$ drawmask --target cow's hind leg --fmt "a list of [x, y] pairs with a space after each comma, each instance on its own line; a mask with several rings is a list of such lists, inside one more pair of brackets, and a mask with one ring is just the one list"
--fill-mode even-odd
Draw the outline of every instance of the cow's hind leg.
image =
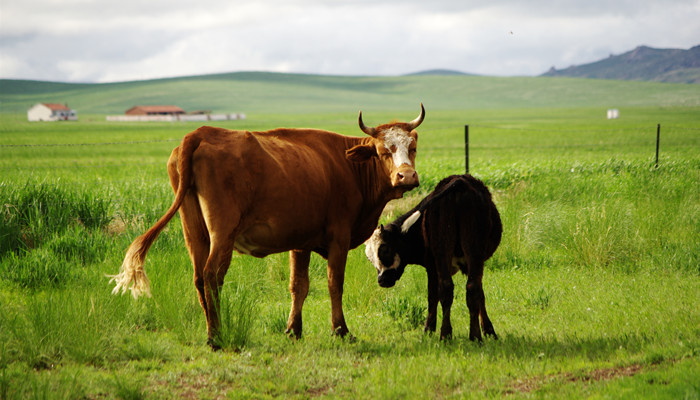
[[494, 339], [499, 339], [494, 329], [493, 325], [488, 316], [485, 305], [485, 298], [482, 286], [483, 285], [479, 285], [481, 301], [480, 300], [481, 308], [480, 306], [481, 326], [484, 334], [493, 338]]
[[308, 271], [310, 259], [310, 251], [290, 251], [290, 283], [289, 288], [291, 296], [291, 307], [287, 325], [286, 333], [293, 336], [298, 339], [302, 336], [302, 311], [303, 305], [309, 290], [309, 276]]
[[428, 277], [428, 307], [426, 320], [424, 330], [425, 333], [430, 333], [435, 332], [437, 319], [437, 307], [439, 300], [439, 296], [438, 279], [434, 265], [430, 264], [425, 266]]
[[[209, 236], [199, 203], [195, 193], [190, 192], [185, 197], [179, 211], [180, 213], [185, 241], [194, 269], [194, 281], [201, 307], [206, 315], [207, 311], [207, 307], [204, 289], [204, 270], [210, 251], [210, 245]], [[179, 149], [175, 149], [168, 165], [171, 186], [176, 193], [179, 185], [179, 173], [177, 170], [177, 157], [179, 153]]]
[[453, 302], [454, 292], [454, 285], [451, 270], [451, 265], [452, 253], [448, 251], [450, 243], [448, 242], [446, 247], [442, 242], [442, 249], [439, 245], [432, 249], [433, 255], [435, 262], [439, 301], [442, 309], [442, 320], [440, 336], [441, 339], [448, 339], [452, 337], [451, 312], [451, 307]]
[[212, 240], [211, 251], [204, 270], [204, 288], [206, 307], [208, 338], [208, 343], [212, 348], [216, 350], [221, 348], [220, 327], [220, 295], [226, 273], [229, 267], [232, 256], [233, 246], [233, 241], [225, 241], [219, 244], [216, 240]]
[[[487, 313], [485, 305], [485, 297], [482, 282], [484, 261], [477, 258], [471, 258], [468, 268], [468, 277], [466, 289], [466, 300], [470, 315], [470, 340], [482, 340], [481, 331], [483, 328], [483, 333], [497, 339], [497, 336]], [[481, 325], [479, 325], [479, 315], [481, 318]]]
[[470, 326], [469, 339], [473, 341], [475, 340], [482, 341], [481, 331], [479, 323], [479, 314], [481, 307], [481, 298], [480, 294], [481, 280], [477, 277], [475, 277], [470, 274], [467, 281], [466, 288], [466, 301], [470, 316]]
[[[468, 269], [466, 291], [466, 300], [470, 315], [470, 340], [475, 340], [482, 341], [481, 330], [486, 335], [490, 336], [497, 340], [497, 335], [487, 313], [485, 305], [485, 297], [482, 283], [484, 262], [477, 258], [471, 258], [469, 262]], [[479, 315], [481, 318], [481, 326], [479, 323]]]
[[204, 223], [199, 205], [195, 196], [187, 195], [180, 210], [185, 240], [194, 268], [194, 283], [202, 309], [206, 315], [208, 307], [207, 306], [204, 288], [205, 286], [204, 271], [210, 251], [210, 244], [208, 232]]

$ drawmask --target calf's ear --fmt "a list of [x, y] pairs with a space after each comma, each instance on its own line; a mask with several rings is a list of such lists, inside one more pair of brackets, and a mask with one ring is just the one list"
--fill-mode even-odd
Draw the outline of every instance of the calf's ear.
[[405, 234], [415, 223], [420, 217], [420, 211], [416, 211], [404, 221], [401, 227], [401, 232]]
[[346, 150], [346, 156], [350, 161], [357, 162], [363, 162], [367, 161], [373, 157], [377, 155], [376, 151], [373, 145], [358, 145]]

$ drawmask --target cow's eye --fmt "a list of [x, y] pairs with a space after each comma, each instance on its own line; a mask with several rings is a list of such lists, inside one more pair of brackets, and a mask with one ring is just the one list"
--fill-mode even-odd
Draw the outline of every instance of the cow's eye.
[[394, 261], [394, 253], [392, 249], [386, 244], [381, 244], [378, 250], [378, 257], [383, 266], [388, 266], [386, 267], [393, 265]]

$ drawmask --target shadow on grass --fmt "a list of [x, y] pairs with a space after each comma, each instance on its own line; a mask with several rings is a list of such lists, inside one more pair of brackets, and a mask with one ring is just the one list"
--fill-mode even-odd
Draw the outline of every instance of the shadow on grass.
[[[623, 350], [628, 353], [637, 353], [654, 341], [644, 335], [632, 334], [609, 338], [598, 338], [569, 336], [564, 338], [552, 337], [532, 337], [516, 335], [504, 335], [497, 340], [487, 339], [482, 343], [470, 341], [466, 335], [457, 337], [447, 341], [441, 341], [436, 334], [421, 334], [422, 336], [406, 336], [404, 341], [400, 338], [380, 341], [368, 340], [359, 340], [354, 344], [346, 343], [345, 347], [350, 351], [354, 350], [365, 356], [376, 357], [393, 356], [405, 354], [420, 357], [442, 352], [447, 356], [458, 355], [480, 354], [495, 359], [515, 359], [528, 360], [545, 358], [550, 359], [560, 359], [578, 357], [590, 360], [599, 360], [615, 358], [615, 354]], [[343, 346], [342, 340], [338, 340], [336, 346]], [[662, 359], [663, 355], [656, 355]]]

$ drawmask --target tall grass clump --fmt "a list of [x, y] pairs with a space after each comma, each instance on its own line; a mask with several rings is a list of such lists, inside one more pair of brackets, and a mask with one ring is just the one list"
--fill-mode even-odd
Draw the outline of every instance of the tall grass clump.
[[494, 255], [495, 265], [507, 268], [517, 266], [536, 267], [570, 264], [587, 267], [615, 268], [627, 271], [645, 266], [666, 266], [678, 269], [697, 271], [698, 223], [700, 212], [697, 202], [700, 190], [697, 184], [698, 172], [697, 165], [691, 162], [670, 162], [657, 170], [644, 161], [633, 162], [610, 159], [599, 162], [575, 162], [572, 166], [564, 161], [536, 166], [530, 173], [494, 171], [493, 178], [483, 179], [493, 184], [492, 190], [504, 224], [504, 233], [499, 251]]
[[81, 226], [87, 229], [97, 229], [106, 226], [112, 219], [109, 212], [109, 202], [90, 191], [69, 190], [58, 184], [36, 183], [30, 183], [18, 188], [7, 185], [0, 185], [0, 202], [2, 206], [0, 236], [0, 255], [21, 250], [26, 250], [38, 247], [49, 237], [54, 233], [62, 232], [67, 228], [74, 226]]
[[404, 296], [400, 297], [396, 296], [387, 298], [384, 303], [384, 310], [396, 323], [405, 328], [410, 329], [415, 329], [424, 325], [426, 313], [426, 308], [424, 304], [424, 300], [418, 296]]
[[36, 293], [23, 304], [14, 305], [15, 309], [11, 309], [6, 305], [1, 306], [3, 313], [12, 316], [3, 318], [4, 332], [0, 334], [11, 357], [25, 361], [29, 367], [37, 369], [50, 368], [66, 359], [89, 364], [100, 365], [113, 354], [111, 348], [112, 335], [117, 334], [103, 301], [91, 295], [75, 291], [48, 291]]
[[627, 264], [634, 263], [639, 255], [638, 247], [642, 241], [637, 237], [638, 233], [631, 221], [631, 211], [626, 210], [626, 206], [609, 202], [604, 202], [600, 204], [594, 204], [576, 211], [573, 217], [571, 230], [564, 237], [563, 246], [570, 251], [572, 258], [581, 265], [597, 267], [604, 267], [614, 264]]
[[259, 303], [258, 299], [260, 295], [253, 287], [239, 282], [235, 287], [225, 286], [221, 293], [219, 312], [220, 324], [220, 332], [217, 344], [223, 348], [231, 349], [235, 351], [240, 351], [249, 343], [257, 317]]
[[66, 188], [57, 184], [35, 183], [28, 183], [20, 188], [7, 185], [0, 185], [0, 258], [0, 277], [23, 288], [59, 287], [72, 280], [80, 270], [79, 266], [92, 264], [100, 259], [109, 245], [101, 230], [108, 225], [111, 220], [109, 202], [104, 198], [88, 190], [82, 191]]

